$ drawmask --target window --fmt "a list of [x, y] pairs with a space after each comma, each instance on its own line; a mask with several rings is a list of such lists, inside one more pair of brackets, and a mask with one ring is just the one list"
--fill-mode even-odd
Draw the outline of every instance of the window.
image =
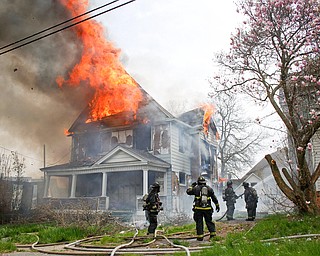
[[166, 154], [170, 153], [170, 143], [169, 126], [167, 125], [158, 125], [153, 127], [153, 150], [155, 155], [160, 154]]
[[112, 132], [111, 138], [111, 142], [112, 146], [114, 146], [118, 144], [126, 144], [131, 147], [132, 147], [133, 139], [133, 131], [131, 130], [124, 130], [120, 131], [116, 131]]
[[182, 172], [179, 172], [179, 183], [182, 185], [186, 185], [186, 174]]
[[188, 138], [186, 132], [184, 130], [180, 130], [179, 133], [179, 152], [184, 153], [186, 152], [188, 143]]

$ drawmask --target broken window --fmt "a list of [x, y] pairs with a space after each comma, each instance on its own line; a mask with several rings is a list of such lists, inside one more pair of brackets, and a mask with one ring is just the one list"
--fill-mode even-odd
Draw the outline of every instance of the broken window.
[[166, 154], [170, 153], [170, 143], [169, 126], [167, 125], [156, 125], [158, 126], [154, 126], [153, 133], [153, 150], [155, 155], [160, 154]]
[[117, 144], [125, 144], [131, 147], [132, 147], [133, 130], [123, 130], [121, 131], [113, 131], [111, 137], [111, 142], [113, 145], [114, 146]]

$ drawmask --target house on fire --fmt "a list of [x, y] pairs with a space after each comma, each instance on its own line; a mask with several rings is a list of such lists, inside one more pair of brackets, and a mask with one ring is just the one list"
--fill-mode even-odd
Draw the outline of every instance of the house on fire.
[[179, 212], [190, 211], [191, 205], [185, 203], [187, 186], [201, 174], [206, 174], [207, 179], [212, 180], [217, 178], [216, 165], [217, 130], [214, 122], [210, 115], [205, 121], [205, 110], [198, 108], [183, 114], [179, 117], [175, 117], [162, 107], [142, 89], [144, 100], [140, 102], [137, 113], [123, 112], [95, 121], [88, 121], [89, 107], [82, 112], [69, 129], [69, 135], [72, 139], [71, 158], [69, 162], [65, 164], [42, 168], [45, 180], [44, 199], [58, 205], [65, 205], [81, 200], [90, 201], [95, 209], [113, 211], [129, 211], [133, 213], [142, 213], [142, 196], [148, 192], [149, 186], [155, 182], [159, 182], [161, 187], [160, 197], [167, 212]]

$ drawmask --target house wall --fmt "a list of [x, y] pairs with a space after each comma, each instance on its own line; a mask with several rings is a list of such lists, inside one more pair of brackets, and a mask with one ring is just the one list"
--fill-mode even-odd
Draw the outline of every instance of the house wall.
[[[318, 130], [313, 137], [311, 141], [312, 145], [313, 166], [314, 170], [316, 168], [320, 161], [320, 130]], [[320, 181], [318, 178], [318, 181], [316, 183], [316, 189], [319, 193], [320, 191]]]

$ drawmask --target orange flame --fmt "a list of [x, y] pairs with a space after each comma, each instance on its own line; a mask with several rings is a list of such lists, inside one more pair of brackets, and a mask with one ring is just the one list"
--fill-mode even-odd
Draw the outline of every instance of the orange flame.
[[64, 134], [67, 136], [69, 136], [73, 134], [72, 132], [68, 132], [70, 131], [66, 129], [64, 129]]
[[203, 123], [204, 132], [207, 136], [208, 134], [210, 121], [211, 117], [214, 113], [215, 112], [215, 108], [214, 105], [210, 104], [205, 104], [200, 107], [204, 110], [205, 114], [204, 112]]
[[[83, 81], [87, 82], [94, 90], [94, 94], [93, 98], [89, 104], [90, 110], [90, 116], [88, 121], [95, 121], [111, 115], [126, 111], [131, 111], [135, 114], [138, 108], [139, 102], [141, 102], [143, 97], [142, 93], [138, 85], [131, 76], [127, 74], [119, 60], [120, 50], [115, 48], [112, 43], [105, 39], [102, 25], [94, 20], [88, 20], [73, 27], [77, 35], [81, 40], [83, 44], [82, 56], [80, 61], [69, 74], [69, 78], [66, 80], [60, 76], [55, 80], [61, 88], [65, 84], [76, 87]], [[85, 13], [88, 6], [88, 0], [59, 0], [69, 11], [73, 17]], [[83, 19], [88, 18], [84, 16]]]

